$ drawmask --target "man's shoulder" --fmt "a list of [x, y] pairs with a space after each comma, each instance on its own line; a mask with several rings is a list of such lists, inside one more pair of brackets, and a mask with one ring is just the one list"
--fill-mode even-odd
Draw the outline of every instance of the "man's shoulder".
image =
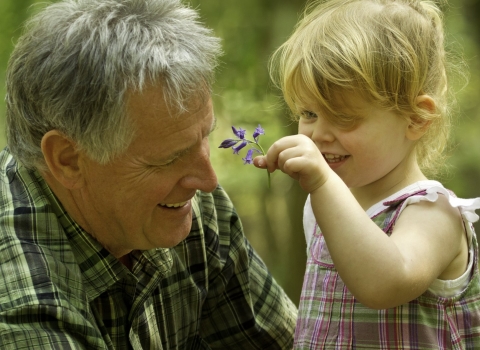
[[43, 255], [50, 250], [55, 251], [64, 251], [68, 241], [45, 191], [48, 187], [39, 174], [17, 165], [13, 159], [5, 156], [5, 149], [0, 155], [0, 232], [3, 238], [0, 242], [0, 246], [3, 251], [16, 250], [20, 249], [21, 253], [32, 253], [36, 252]]
[[[38, 198], [42, 194], [31, 190], [34, 177], [22, 176], [18, 173], [18, 169], [11, 168], [13, 163], [6, 162], [2, 151], [1, 157], [0, 193], [0, 311], [23, 307], [35, 304], [62, 304], [62, 298], [66, 296], [71, 297], [82, 294], [81, 275], [78, 265], [71, 250], [69, 241], [56, 216], [50, 208], [46, 199]], [[40, 185], [34, 188], [39, 189]]]
[[[81, 271], [70, 248], [58, 234], [47, 237], [48, 233], [38, 231], [31, 235], [26, 234], [23, 229], [13, 230], [2, 222], [0, 226], [0, 254], [1, 258], [0, 263], [0, 313], [23, 309], [34, 310], [43, 307], [69, 308], [73, 305], [75, 309], [81, 310], [87, 307], [87, 297], [84, 289]], [[37, 240], [35, 235], [40, 236]]]
[[73, 304], [75, 309], [80, 310], [86, 308], [87, 298], [84, 288], [80, 269], [69, 249], [57, 245], [49, 246], [38, 241], [23, 239], [9, 232], [2, 225], [0, 232], [3, 238], [0, 243], [0, 254], [2, 258], [0, 262], [0, 313], [23, 309], [34, 310], [44, 307], [70, 308]]

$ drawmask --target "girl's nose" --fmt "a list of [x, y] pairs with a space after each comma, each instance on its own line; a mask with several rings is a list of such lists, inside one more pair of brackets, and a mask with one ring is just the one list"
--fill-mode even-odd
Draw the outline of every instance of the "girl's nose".
[[312, 131], [311, 138], [314, 142], [318, 143], [327, 142], [333, 142], [335, 139], [334, 132], [333, 134], [334, 129], [333, 125], [324, 117], [318, 116], [316, 121], [312, 126]]

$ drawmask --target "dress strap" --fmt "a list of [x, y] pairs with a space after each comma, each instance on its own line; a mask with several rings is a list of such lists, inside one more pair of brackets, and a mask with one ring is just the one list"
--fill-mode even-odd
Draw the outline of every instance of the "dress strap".
[[403, 203], [409, 198], [413, 196], [424, 195], [427, 193], [426, 190], [422, 190], [412, 193], [403, 194], [399, 197], [392, 200], [386, 201], [382, 203], [387, 207], [386, 211], [394, 210], [389, 217], [389, 222], [384, 226], [383, 231], [390, 235], [397, 220], [404, 207]]
[[424, 189], [409, 193], [404, 193], [394, 199], [390, 199], [382, 203], [385, 208], [370, 218], [374, 220], [380, 217], [384, 216], [383, 223], [384, 224], [379, 226], [384, 228], [381, 229], [387, 234], [390, 235], [397, 220], [405, 205], [403, 205], [407, 200], [413, 196], [423, 196], [428, 192]]
[[444, 195], [452, 207], [458, 208], [464, 220], [465, 224], [469, 223], [471, 224], [479, 220], [479, 216], [475, 212], [475, 210], [480, 209], [480, 198], [464, 199], [456, 197], [456, 195], [442, 186], [434, 186], [408, 193], [404, 193], [394, 199], [390, 199], [382, 203], [385, 208], [381, 211], [373, 216], [372, 220], [384, 214], [386, 217], [383, 227], [385, 233], [390, 234], [393, 230], [394, 225], [400, 214], [407, 205], [417, 203], [423, 200], [431, 202], [437, 201], [439, 194]]

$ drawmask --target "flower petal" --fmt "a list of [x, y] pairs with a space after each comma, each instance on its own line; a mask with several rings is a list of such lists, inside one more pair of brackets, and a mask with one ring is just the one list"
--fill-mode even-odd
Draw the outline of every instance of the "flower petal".
[[223, 141], [222, 142], [219, 147], [220, 148], [228, 148], [232, 147], [237, 144], [240, 140], [228, 139], [227, 139]]
[[247, 145], [247, 141], [243, 140], [241, 144], [236, 147], [232, 147], [233, 153], [234, 154], [238, 154], [239, 151]]
[[246, 131], [247, 130], [241, 129], [243, 128], [238, 128], [238, 129], [233, 126], [232, 125], [232, 130], [235, 135], [240, 139], [244, 139]]
[[253, 134], [253, 137], [256, 142], [257, 142], [257, 140], [258, 136], [266, 134], [265, 133], [265, 132], [263, 128], [262, 128], [260, 124], [259, 124], [257, 128], [255, 130]]
[[249, 149], [247, 153], [245, 158], [242, 158], [244, 162], [244, 165], [248, 164], [252, 164], [253, 162], [253, 157], [252, 159], [254, 149], [252, 148], [253, 149]]

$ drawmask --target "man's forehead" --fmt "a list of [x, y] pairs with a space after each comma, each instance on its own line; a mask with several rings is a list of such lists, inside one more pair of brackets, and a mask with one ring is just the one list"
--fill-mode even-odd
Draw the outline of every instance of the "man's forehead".
[[128, 115], [132, 118], [141, 115], [145, 117], [148, 116], [152, 116], [156, 115], [161, 116], [169, 115], [170, 112], [163, 93], [162, 88], [153, 87], [149, 87], [139, 91], [129, 91], [126, 95], [126, 106]]
[[132, 120], [135, 134], [130, 150], [142, 158], [154, 160], [156, 159], [163, 160], [174, 157], [185, 152], [201, 139], [208, 136], [215, 127], [215, 118], [213, 112], [211, 97], [201, 99], [197, 98], [188, 104], [189, 109], [180, 113], [173, 113], [166, 102], [161, 88], [150, 87], [140, 92], [131, 93], [128, 98], [127, 112]]
[[140, 90], [128, 90], [126, 94], [126, 105], [129, 113], [144, 112], [159, 114], [161, 116], [179, 116], [186, 113], [196, 113], [203, 109], [211, 103], [211, 96], [209, 92], [202, 89], [192, 93], [186, 100], [176, 101], [174, 97], [164, 93], [164, 89], [160, 84], [156, 85], [148, 84]]

